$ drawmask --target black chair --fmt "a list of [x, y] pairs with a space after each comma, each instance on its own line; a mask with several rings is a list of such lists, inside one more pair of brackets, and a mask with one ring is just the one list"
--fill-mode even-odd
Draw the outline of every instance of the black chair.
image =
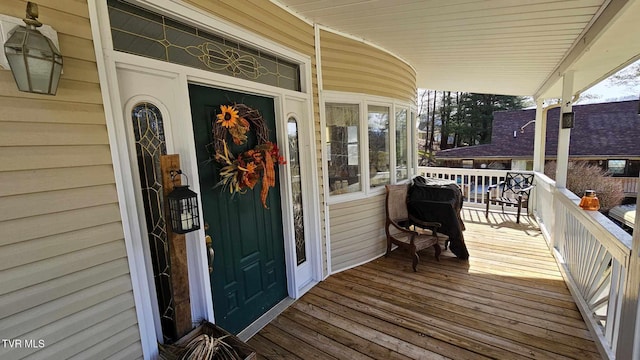
[[[517, 214], [516, 223], [520, 223], [520, 216], [522, 208], [528, 209], [528, 203], [530, 192], [534, 185], [533, 184], [534, 174], [530, 173], [507, 172], [505, 180], [497, 184], [491, 185], [487, 188], [486, 197], [485, 196], [486, 208], [485, 215], [488, 219], [489, 207], [490, 204], [501, 204], [503, 213], [504, 213], [504, 205], [513, 206], [517, 208]], [[497, 196], [492, 196], [491, 193], [495, 188], [497, 191]]]

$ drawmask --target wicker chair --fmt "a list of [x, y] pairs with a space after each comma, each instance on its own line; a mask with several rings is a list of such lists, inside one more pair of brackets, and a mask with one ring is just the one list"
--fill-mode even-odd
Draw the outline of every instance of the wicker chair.
[[391, 253], [392, 244], [409, 251], [413, 259], [412, 267], [415, 273], [419, 259], [418, 252], [429, 247], [434, 247], [435, 253], [435, 257], [439, 260], [441, 249], [439, 243], [448, 240], [448, 236], [437, 232], [441, 224], [436, 222], [427, 222], [421, 221], [410, 216], [407, 209], [407, 194], [409, 185], [405, 184], [399, 185], [386, 185], [386, 221], [385, 228], [387, 239], [387, 246], [386, 257]]

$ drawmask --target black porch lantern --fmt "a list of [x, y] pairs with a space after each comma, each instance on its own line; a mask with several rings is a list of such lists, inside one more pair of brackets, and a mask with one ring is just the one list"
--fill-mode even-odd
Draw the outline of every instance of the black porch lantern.
[[[178, 185], [167, 195], [172, 231], [178, 234], [183, 234], [200, 229], [199, 213], [198, 206], [197, 194], [189, 189], [189, 185]], [[181, 174], [180, 170], [175, 174]]]
[[566, 113], [562, 113], [562, 129], [569, 129], [574, 127], [575, 113], [573, 112], [564, 112]]
[[42, 24], [37, 20], [38, 14], [37, 3], [27, 2], [26, 18], [24, 20], [26, 26], [17, 26], [3, 46], [9, 66], [20, 91], [40, 94], [55, 95], [58, 85], [62, 70], [63, 60], [62, 55], [52, 41], [37, 30]]

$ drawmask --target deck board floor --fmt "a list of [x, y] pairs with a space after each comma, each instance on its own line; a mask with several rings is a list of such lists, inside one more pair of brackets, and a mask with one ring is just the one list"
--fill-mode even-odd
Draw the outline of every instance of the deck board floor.
[[470, 253], [470, 261], [460, 261], [449, 251], [444, 251], [439, 262], [435, 260], [431, 250], [422, 253], [417, 273], [411, 271], [411, 261], [407, 253], [396, 249], [389, 258], [383, 257], [366, 264], [331, 276], [316, 286], [248, 341], [264, 359], [595, 359], [601, 358], [587, 328], [537, 227], [525, 217], [521, 225], [514, 224], [514, 215], [491, 213], [488, 223], [482, 211], [466, 208], [462, 213], [466, 225], [465, 240]]

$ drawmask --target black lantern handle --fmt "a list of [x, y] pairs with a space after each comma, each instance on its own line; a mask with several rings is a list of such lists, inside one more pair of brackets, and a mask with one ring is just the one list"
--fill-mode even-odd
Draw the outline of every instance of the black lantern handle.
[[176, 170], [172, 170], [170, 171], [170, 175], [172, 182], [175, 182], [175, 178], [181, 175], [185, 177], [187, 180], [187, 184], [185, 185], [189, 186], [189, 178], [186, 174], [182, 173], [184, 172], [180, 169]]

